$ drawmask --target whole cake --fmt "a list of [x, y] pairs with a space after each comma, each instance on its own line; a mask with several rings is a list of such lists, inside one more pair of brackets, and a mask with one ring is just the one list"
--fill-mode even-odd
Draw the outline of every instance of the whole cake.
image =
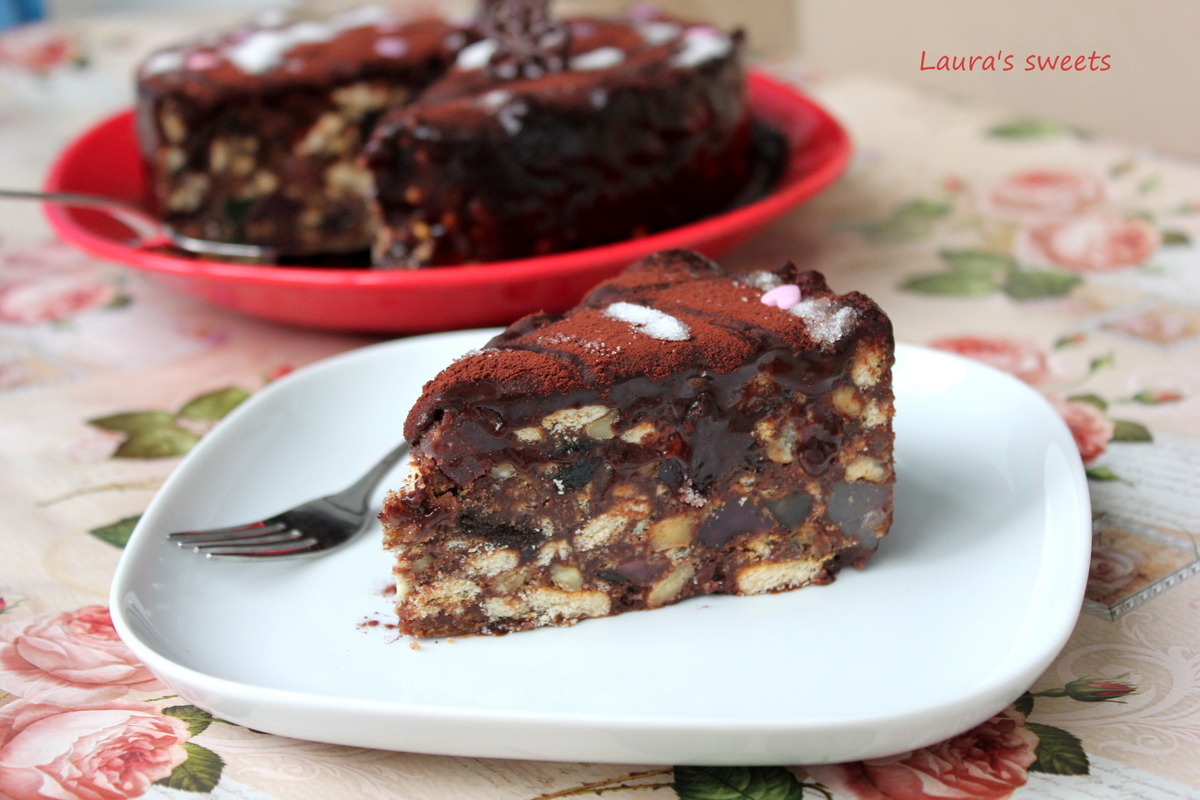
[[726, 209], [748, 186], [755, 166], [739, 35], [652, 16], [624, 20], [554, 19], [547, 0], [482, 0], [476, 20], [465, 27], [430, 18], [400, 23], [378, 7], [366, 6], [322, 20], [272, 20], [155, 52], [138, 67], [137, 127], [153, 198], [166, 224], [192, 238], [270, 246], [288, 252], [373, 250], [373, 264], [385, 268], [409, 268], [518, 258], [618, 241], [680, 225]]
[[366, 149], [366, 162], [374, 176], [380, 233], [375, 249], [375, 263], [387, 267], [413, 267], [503, 260], [559, 252], [637, 237], [690, 222], [728, 207], [748, 181], [752, 164], [751, 127], [746, 106], [740, 35], [729, 35], [710, 27], [660, 19], [617, 21], [578, 18], [561, 24], [546, 17], [515, 36], [505, 36], [502, 23], [480, 25], [484, 38], [461, 50], [452, 69], [411, 104], [391, 111], [380, 121]]
[[152, 195], [161, 217], [178, 232], [199, 239], [271, 246], [285, 250], [338, 252], [371, 248], [377, 236], [371, 203], [371, 175], [359, 162], [362, 148], [382, 111], [409, 100], [444, 72], [471, 35], [439, 19], [397, 20], [377, 6], [367, 6], [320, 20], [269, 20], [155, 52], [137, 69], [137, 128]]
[[400, 631], [416, 636], [500, 633], [661, 606], [703, 593], [756, 594], [830, 582], [841, 565], [863, 566], [890, 525], [893, 481], [891, 368], [894, 348], [890, 321], [872, 301], [858, 293], [834, 295], [818, 272], [800, 272], [792, 265], [735, 277], [690, 251], [667, 251], [647, 258], [597, 288], [567, 315], [526, 317], [431, 380], [407, 418], [405, 432], [414, 449], [404, 486], [388, 495], [382, 515], [385, 547], [394, 555]]

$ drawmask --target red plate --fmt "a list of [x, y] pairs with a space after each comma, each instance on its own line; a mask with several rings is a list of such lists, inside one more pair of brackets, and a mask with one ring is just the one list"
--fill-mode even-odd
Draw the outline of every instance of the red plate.
[[[506, 324], [525, 314], [540, 311], [560, 312], [574, 305], [591, 287], [649, 253], [670, 248], [692, 248], [714, 258], [754, 235], [764, 226], [829, 185], [844, 169], [852, 149], [846, 132], [828, 113], [790, 86], [756, 72], [749, 77], [750, 106], [755, 116], [783, 133], [788, 143], [787, 161], [776, 187], [769, 195], [730, 212], [639, 239], [548, 256], [485, 264], [402, 271], [300, 267], [250, 266], [142, 250], [130, 245], [129, 230], [100, 211], [46, 205], [49, 221], [63, 239], [96, 256], [154, 273], [167, 285], [236, 311], [277, 321], [318, 328], [407, 334]], [[98, 124], [66, 148], [51, 169], [46, 190], [89, 192], [141, 203], [143, 196], [143, 170], [134, 135], [131, 111], [123, 112]]]

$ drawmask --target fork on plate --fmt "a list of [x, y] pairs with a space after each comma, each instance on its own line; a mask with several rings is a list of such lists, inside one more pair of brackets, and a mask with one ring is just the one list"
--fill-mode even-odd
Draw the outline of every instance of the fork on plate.
[[204, 553], [206, 557], [230, 560], [252, 560], [313, 555], [326, 552], [351, 542], [364, 532], [374, 520], [370, 505], [371, 495], [379, 483], [409, 451], [409, 444], [404, 441], [357, 481], [341, 492], [313, 500], [266, 519], [240, 525], [204, 530], [172, 532], [166, 537], [181, 547]]

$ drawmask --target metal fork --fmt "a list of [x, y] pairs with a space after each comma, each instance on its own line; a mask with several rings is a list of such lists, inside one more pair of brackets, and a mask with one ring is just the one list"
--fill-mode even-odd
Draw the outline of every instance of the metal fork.
[[135, 204], [106, 196], [75, 192], [48, 192], [6, 189], [0, 188], [0, 199], [35, 200], [70, 207], [85, 207], [102, 209], [132, 230], [137, 238], [137, 246], [148, 249], [170, 245], [195, 254], [257, 262], [272, 262], [286, 256], [302, 257], [343, 252], [319, 247], [278, 247], [197, 239], [179, 232]]
[[387, 455], [356, 482], [341, 492], [313, 500], [266, 519], [241, 525], [212, 529], [169, 533], [167, 538], [182, 547], [205, 553], [206, 557], [230, 560], [251, 560], [315, 555], [343, 546], [361, 535], [374, 519], [369, 504], [372, 493], [382, 479], [409, 452], [409, 445], [405, 441]]

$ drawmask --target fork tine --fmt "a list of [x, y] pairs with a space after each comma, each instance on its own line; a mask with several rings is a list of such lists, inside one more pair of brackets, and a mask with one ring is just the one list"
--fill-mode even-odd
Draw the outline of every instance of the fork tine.
[[256, 547], [244, 545], [221, 545], [203, 548], [197, 548], [198, 552], [203, 552], [208, 558], [233, 559], [239, 558], [252, 559], [269, 558], [279, 556], [297, 554], [311, 550], [318, 544], [318, 540], [312, 537], [306, 537], [287, 542], [280, 542], [278, 546], [267, 545]]
[[355, 482], [340, 492], [312, 500], [259, 522], [213, 529], [170, 532], [166, 538], [180, 546], [211, 558], [234, 560], [256, 560], [331, 551], [353, 541], [369, 528], [369, 522], [375, 517], [369, 506], [370, 494], [395, 465], [407, 455], [410, 446], [402, 441]]
[[277, 532], [285, 529], [288, 525], [281, 520], [271, 521], [267, 520], [248, 524], [211, 529], [191, 531], [181, 531], [168, 534], [168, 539], [176, 542], [182, 546], [187, 546], [241, 540]]
[[247, 536], [232, 540], [222, 540], [211, 542], [201, 542], [195, 543], [187, 542], [181, 543], [181, 547], [190, 547], [197, 552], [209, 550], [215, 547], [246, 548], [252, 549], [279, 544], [288, 544], [296, 541], [307, 535], [303, 532], [290, 527], [288, 530], [269, 533], [256, 536]]

